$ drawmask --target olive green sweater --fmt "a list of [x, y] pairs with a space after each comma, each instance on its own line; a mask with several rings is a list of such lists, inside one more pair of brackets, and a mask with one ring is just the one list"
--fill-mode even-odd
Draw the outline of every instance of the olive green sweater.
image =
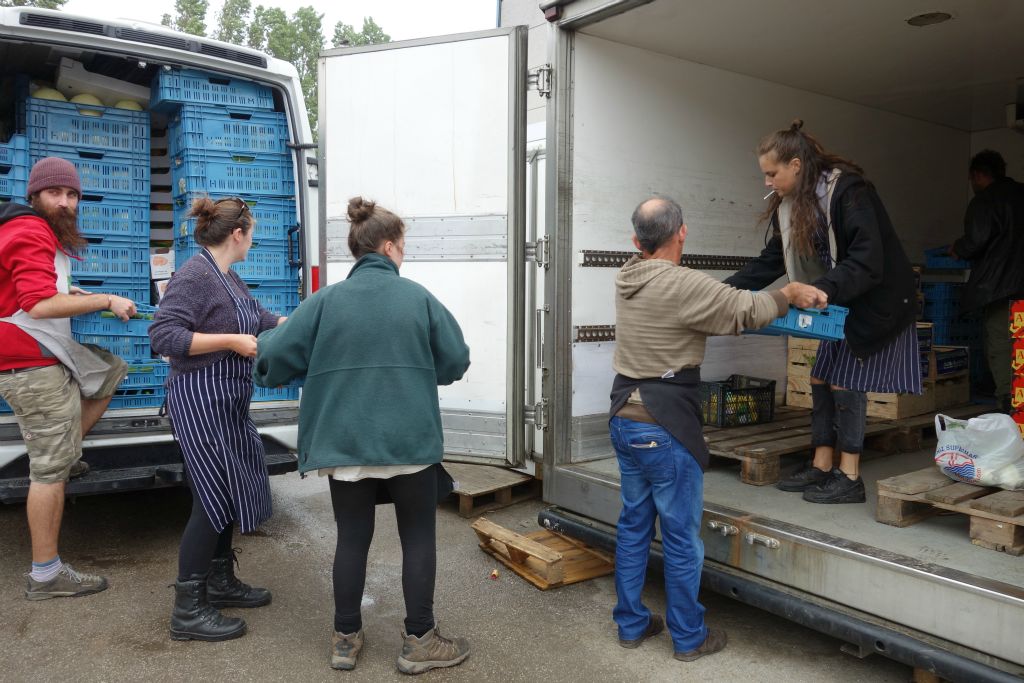
[[283, 325], [260, 335], [253, 379], [262, 386], [278, 386], [296, 377], [305, 377], [299, 416], [299, 471], [304, 472], [321, 468], [358, 465], [406, 465], [439, 463], [444, 452], [437, 386], [459, 381], [469, 366], [469, 351], [458, 324], [449, 311], [421, 285], [400, 277], [393, 261], [374, 252], [359, 259], [346, 280], [323, 289], [305, 300]]
[[754, 292], [736, 289], [700, 272], [660, 259], [644, 259], [635, 255], [622, 267], [616, 278], [616, 345], [613, 364], [617, 373], [636, 379], [661, 377], [669, 371], [675, 372], [683, 368], [700, 366], [704, 359], [707, 335], [736, 335], [747, 329], [760, 329], [788, 311], [788, 303], [780, 291]]

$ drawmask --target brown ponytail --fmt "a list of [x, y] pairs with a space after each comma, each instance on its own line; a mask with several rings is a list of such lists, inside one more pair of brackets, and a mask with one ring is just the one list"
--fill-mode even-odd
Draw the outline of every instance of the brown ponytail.
[[[777, 163], [787, 163], [796, 158], [801, 159], [801, 170], [797, 189], [793, 196], [792, 228], [793, 242], [803, 256], [814, 256], [813, 238], [821, 213], [817, 195], [817, 183], [821, 174], [836, 168], [863, 176], [863, 169], [851, 161], [826, 151], [819, 141], [812, 135], [803, 131], [804, 121], [798, 118], [793, 120], [789, 128], [777, 131], [766, 136], [760, 142], [757, 149], [758, 158], [771, 153]], [[769, 220], [781, 204], [782, 198], [775, 194], [771, 199], [768, 207], [762, 216], [762, 220]]]
[[243, 234], [247, 234], [255, 227], [255, 221], [246, 203], [240, 198], [234, 197], [214, 201], [209, 198], [200, 198], [195, 200], [188, 215], [196, 218], [195, 241], [202, 246], [216, 246], [221, 244], [238, 228], [242, 229]]
[[364, 200], [360, 195], [349, 200], [348, 213], [350, 224], [348, 239], [348, 247], [354, 258], [358, 259], [366, 254], [378, 251], [385, 242], [390, 241], [397, 242], [405, 232], [405, 226], [401, 219], [390, 211], [379, 206], [372, 200]]

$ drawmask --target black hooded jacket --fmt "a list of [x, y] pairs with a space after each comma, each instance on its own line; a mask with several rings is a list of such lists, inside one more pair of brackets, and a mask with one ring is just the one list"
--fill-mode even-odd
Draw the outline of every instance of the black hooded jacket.
[[991, 302], [1024, 296], [1024, 185], [1005, 177], [995, 181], [975, 196], [968, 206], [964, 221], [964, 236], [954, 243], [953, 248], [958, 256], [971, 261], [971, 273], [961, 301], [961, 312], [968, 312], [978, 309]]
[[0, 230], [9, 221], [21, 216], [32, 215], [38, 215], [34, 210], [27, 206], [11, 202], [0, 204]]
[[[912, 268], [879, 196], [872, 185], [859, 175], [844, 172], [838, 180], [829, 209], [837, 247], [836, 265], [812, 284], [827, 293], [829, 303], [850, 308], [845, 327], [846, 340], [855, 356], [864, 359], [879, 351], [916, 320], [916, 293]], [[777, 228], [762, 254], [724, 282], [740, 289], [762, 289], [786, 274], [781, 236]], [[772, 224], [777, 226], [777, 217], [773, 215]]]

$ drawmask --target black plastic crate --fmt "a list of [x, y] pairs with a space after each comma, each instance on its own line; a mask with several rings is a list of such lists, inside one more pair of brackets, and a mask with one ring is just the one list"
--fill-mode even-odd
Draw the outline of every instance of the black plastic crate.
[[766, 423], [774, 419], [776, 381], [738, 375], [732, 375], [726, 379], [719, 381], [701, 382], [701, 410], [704, 424], [719, 427], [728, 427]]

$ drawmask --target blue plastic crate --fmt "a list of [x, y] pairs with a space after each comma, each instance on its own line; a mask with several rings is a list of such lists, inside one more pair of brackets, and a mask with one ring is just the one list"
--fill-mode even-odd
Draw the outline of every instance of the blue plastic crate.
[[836, 341], [844, 338], [844, 327], [848, 309], [844, 307], [830, 305], [825, 309], [804, 309], [791, 307], [786, 316], [777, 318], [768, 326], [759, 330], [746, 330], [749, 333], [772, 335], [787, 335], [797, 337]]
[[277, 388], [267, 388], [254, 386], [252, 400], [254, 402], [278, 401], [287, 400], [298, 400], [299, 396], [299, 386], [288, 386]]
[[285, 113], [245, 108], [183, 104], [171, 122], [168, 130], [171, 154], [175, 155], [189, 150], [202, 149], [227, 153], [288, 154], [289, 131]]
[[148, 195], [127, 197], [122, 195], [92, 195], [86, 194], [78, 206], [78, 223], [80, 231], [86, 238], [108, 238], [148, 243], [150, 228], [149, 217], [150, 207]]
[[24, 200], [27, 193], [28, 167], [15, 165], [0, 167], [0, 197], [6, 197], [13, 201]]
[[203, 150], [192, 150], [174, 156], [171, 161], [172, 191], [175, 196], [191, 193], [203, 193], [211, 195], [235, 194], [292, 197], [296, 194], [291, 155], [261, 155], [237, 153], [208, 152]]
[[74, 338], [81, 344], [90, 344], [98, 346], [123, 359], [146, 359], [153, 356], [148, 336], [104, 334], [73, 333]]
[[[239, 197], [245, 201], [256, 222], [254, 236], [254, 241], [259, 242], [271, 241], [286, 242], [288, 230], [297, 224], [295, 199], [287, 197], [271, 197], [242, 195]], [[174, 198], [174, 206], [173, 213], [176, 238], [195, 235], [196, 219], [187, 216], [195, 200], [206, 195], [189, 193]], [[237, 195], [219, 193], [210, 193], [209, 198], [216, 200]]]
[[145, 388], [164, 387], [170, 369], [168, 361], [154, 360], [148, 361], [133, 360], [128, 362], [128, 374], [119, 386], [119, 390]]
[[12, 408], [0, 397], [0, 414], [9, 414], [13, 412]]
[[270, 281], [246, 282], [251, 294], [266, 310], [279, 315], [288, 315], [298, 307], [300, 299], [298, 289], [299, 285], [297, 281]]
[[28, 141], [26, 135], [14, 135], [5, 143], [0, 143], [0, 167], [16, 166], [24, 168], [28, 168]]
[[937, 269], [970, 269], [970, 264], [968, 261], [954, 258], [948, 255], [949, 246], [938, 247], [925, 250], [926, 267]]
[[922, 283], [921, 290], [925, 297], [926, 301], [950, 301], [959, 302], [963, 291], [964, 283], [956, 283], [941, 282], [937, 283]]
[[108, 409], [155, 408], [161, 407], [166, 397], [166, 393], [163, 387], [151, 387], [149, 388], [119, 389], [111, 399]]
[[272, 109], [274, 104], [271, 88], [248, 80], [190, 69], [160, 70], [152, 86], [151, 108], [164, 111], [172, 109], [178, 104], [190, 103], [194, 104]]
[[[287, 243], [255, 242], [249, 251], [245, 260], [230, 266], [245, 280], [282, 280], [297, 279], [297, 269], [289, 264]], [[191, 237], [177, 238], [175, 245], [175, 263], [183, 263], [203, 249]]]
[[148, 112], [93, 105], [29, 98], [26, 103], [27, 121], [27, 132], [30, 148], [34, 153], [45, 148], [50, 150], [75, 148], [103, 152], [109, 155], [131, 156], [148, 158], [150, 153], [150, 116]]
[[72, 278], [73, 284], [92, 293], [100, 293], [113, 294], [131, 299], [136, 304], [148, 304], [150, 300], [150, 282], [148, 278], [99, 276], [91, 275], [77, 275]]
[[83, 195], [93, 194], [106, 195], [122, 195], [121, 199], [127, 199], [131, 196], [148, 198], [150, 191], [150, 173], [149, 158], [143, 163], [137, 163], [133, 161], [114, 157], [97, 159], [87, 157], [88, 153], [83, 151], [66, 154], [37, 154], [33, 147], [30, 158], [33, 165], [39, 160], [47, 156], [59, 156], [73, 162], [78, 172], [82, 187]]
[[130, 336], [147, 337], [149, 326], [154, 319], [157, 307], [141, 304], [136, 304], [137, 313], [127, 321], [122, 321], [112, 312], [107, 310], [95, 312], [71, 318], [72, 331], [77, 334]]
[[150, 271], [148, 245], [137, 246], [127, 242], [120, 242], [115, 239], [99, 237], [90, 237], [88, 246], [79, 255], [80, 259], [72, 259], [71, 264], [72, 278], [94, 276], [127, 277], [147, 279]]

